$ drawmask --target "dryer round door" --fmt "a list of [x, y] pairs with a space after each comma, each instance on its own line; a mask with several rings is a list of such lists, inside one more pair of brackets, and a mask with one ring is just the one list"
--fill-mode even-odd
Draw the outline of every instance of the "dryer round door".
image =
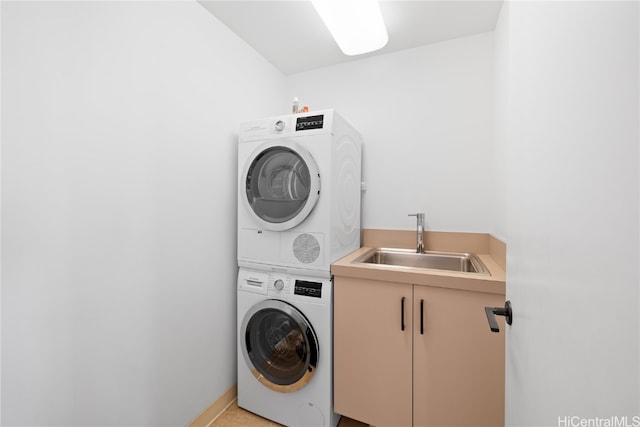
[[257, 380], [270, 389], [283, 393], [296, 391], [307, 385], [316, 372], [319, 352], [318, 342], [315, 332], [303, 314], [290, 304], [279, 300], [264, 300], [253, 306], [245, 316], [242, 323], [240, 335], [242, 351], [248, 367]]
[[281, 140], [264, 144], [256, 150], [247, 163], [243, 172], [244, 194], [245, 205], [253, 215], [254, 219], [265, 229], [273, 231], [281, 231], [290, 229], [301, 223], [312, 211], [319, 197], [320, 187], [320, 178], [317, 165], [308, 151], [292, 141]]

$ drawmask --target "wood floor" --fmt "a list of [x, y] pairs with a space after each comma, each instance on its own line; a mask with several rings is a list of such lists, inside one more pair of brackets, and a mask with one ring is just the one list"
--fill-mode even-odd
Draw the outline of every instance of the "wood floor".
[[[281, 427], [281, 425], [273, 422], [264, 418], [260, 417], [237, 406], [237, 402], [235, 402], [211, 424], [211, 427]], [[368, 425], [345, 417], [342, 417], [337, 427], [368, 427]]]

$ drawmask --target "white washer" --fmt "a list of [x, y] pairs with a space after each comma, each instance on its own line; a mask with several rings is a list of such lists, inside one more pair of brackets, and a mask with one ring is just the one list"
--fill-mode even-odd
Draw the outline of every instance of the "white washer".
[[323, 110], [306, 113], [273, 117], [242, 124], [239, 133], [238, 164], [238, 263], [240, 267], [267, 270], [280, 267], [292, 273], [325, 277], [329, 277], [331, 263], [360, 247], [361, 153], [362, 138], [358, 132], [333, 110]]
[[335, 427], [341, 417], [333, 412], [332, 363], [332, 286], [331, 279], [245, 269], [240, 268], [238, 278], [238, 406], [279, 423], [290, 426], [320, 426]]

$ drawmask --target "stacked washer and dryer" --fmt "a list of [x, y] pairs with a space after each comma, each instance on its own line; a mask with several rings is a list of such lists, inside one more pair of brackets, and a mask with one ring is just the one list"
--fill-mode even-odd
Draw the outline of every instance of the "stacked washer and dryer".
[[333, 412], [333, 305], [333, 285], [330, 270], [331, 263], [360, 247], [361, 153], [362, 138], [358, 132], [332, 109], [268, 118], [242, 124], [239, 133], [238, 160], [239, 185], [238, 206], [238, 296], [237, 300], [238, 332], [238, 406], [287, 426], [336, 426], [340, 417]]

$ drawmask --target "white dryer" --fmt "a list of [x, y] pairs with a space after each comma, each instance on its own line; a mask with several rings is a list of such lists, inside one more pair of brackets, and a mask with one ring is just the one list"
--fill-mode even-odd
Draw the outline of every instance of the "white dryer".
[[237, 320], [238, 330], [238, 406], [279, 423], [289, 426], [335, 427], [341, 417], [333, 412], [332, 365], [332, 283], [330, 279], [245, 269], [240, 268], [238, 278]]
[[332, 109], [273, 117], [242, 124], [239, 133], [238, 164], [238, 263], [240, 267], [268, 270], [285, 268], [289, 272], [325, 277], [329, 277], [331, 263], [360, 247], [361, 155], [362, 138], [358, 132]]

